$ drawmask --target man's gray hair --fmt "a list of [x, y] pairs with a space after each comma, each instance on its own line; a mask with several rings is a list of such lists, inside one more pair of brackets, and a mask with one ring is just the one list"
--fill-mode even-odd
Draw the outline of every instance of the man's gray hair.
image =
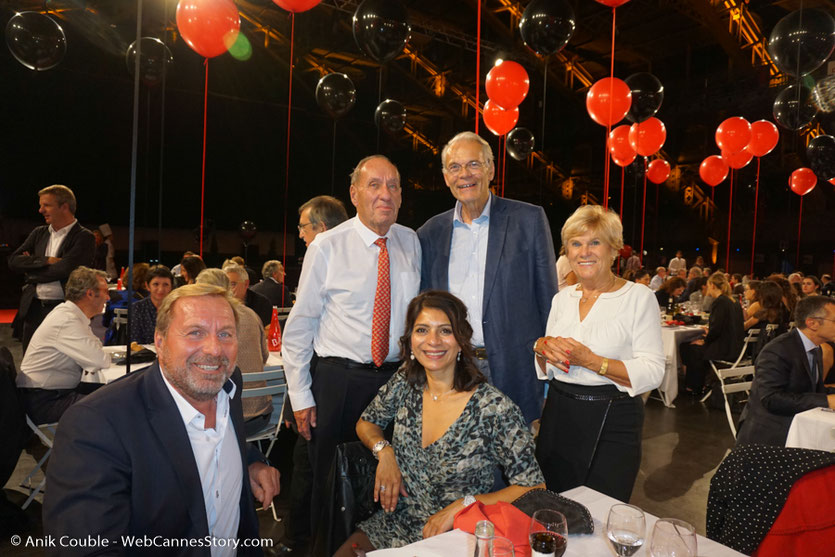
[[37, 194], [40, 196], [49, 194], [54, 196], [59, 206], [67, 203], [70, 213], [75, 215], [77, 206], [76, 199], [72, 190], [68, 186], [57, 184], [46, 187], [40, 190]]
[[[347, 212], [343, 203], [337, 198], [327, 195], [321, 195], [313, 198], [301, 205], [298, 210], [300, 215], [309, 208], [309, 219], [312, 226], [317, 227], [323, 224], [329, 230], [335, 227], [348, 219]], [[262, 275], [267, 276], [264, 272]]]
[[490, 144], [480, 136], [472, 132], [467, 131], [465, 132], [461, 132], [454, 136], [442, 149], [441, 156], [443, 166], [446, 167], [447, 155], [454, 144], [460, 141], [467, 141], [479, 143], [481, 145], [484, 162], [489, 165], [493, 163], [493, 154]]
[[261, 275], [264, 280], [265, 280], [274, 276], [277, 272], [282, 271], [283, 273], [283, 266], [281, 262], [277, 260], [269, 260], [263, 264]]
[[236, 262], [230, 259], [228, 259], [223, 262], [222, 269], [225, 272], [234, 272], [238, 275], [240, 279], [245, 280], [250, 280], [249, 275], [245, 268], [241, 266]]
[[806, 320], [812, 318], [825, 318], [825, 307], [830, 304], [835, 304], [835, 299], [831, 297], [818, 295], [808, 296], [798, 301], [794, 311], [795, 322], [799, 328], [807, 328], [806, 324]]
[[362, 158], [353, 170], [350, 176], [351, 181], [350, 182], [352, 186], [358, 184], [362, 170], [365, 164], [371, 160], [379, 158], [384, 160], [390, 164], [395, 168], [397, 175], [399, 181], [400, 179], [400, 175], [396, 165], [387, 157], [381, 154], [375, 154]]
[[70, 275], [65, 287], [65, 297], [67, 301], [77, 302], [83, 298], [88, 290], [96, 290], [98, 287], [98, 276], [107, 281], [108, 275], [103, 271], [82, 266], [78, 266]]

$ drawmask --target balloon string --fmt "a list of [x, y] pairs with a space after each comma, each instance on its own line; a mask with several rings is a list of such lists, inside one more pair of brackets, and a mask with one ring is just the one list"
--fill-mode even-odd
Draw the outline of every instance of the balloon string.
[[646, 203], [646, 198], [647, 188], [646, 184], [647, 180], [646, 178], [647, 162], [646, 158], [644, 158], [644, 167], [643, 190], [642, 212], [641, 225], [641, 239], [640, 244], [641, 260], [641, 264], [644, 250], [644, 239], [645, 225]]
[[752, 245], [751, 252], [751, 259], [750, 274], [751, 278], [754, 278], [754, 265], [755, 253], [756, 233], [757, 223], [758, 201], [759, 180], [760, 174], [760, 157], [757, 157], [757, 167], [755, 193], [755, 202], [753, 220]]
[[206, 161], [207, 115], [209, 58], [204, 59], [205, 72], [204, 95], [203, 124], [202, 164], [201, 191], [200, 222], [199, 255], [202, 259], [203, 255], [204, 221], [205, 197]]
[[606, 128], [606, 138], [604, 144], [605, 157], [604, 168], [603, 208], [608, 208], [610, 169], [610, 159], [608, 151], [608, 147], [609, 135], [611, 131], [611, 123], [613, 107], [613, 91], [615, 39], [616, 8], [612, 8], [612, 15], [611, 57], [610, 66], [609, 98], [609, 111]]
[[800, 199], [799, 215], [798, 222], [797, 244], [796, 267], [799, 267], [800, 253], [801, 234], [802, 216], [803, 200], [803, 196], [801, 194]]
[[481, 23], [482, 15], [481, 13], [482, 1], [478, 0], [477, 11], [477, 38], [476, 61], [476, 95], [475, 99], [476, 103], [475, 110], [475, 132], [477, 135], [479, 131], [480, 105], [480, 61], [481, 39]]
[[502, 149], [502, 191], [501, 196], [505, 198], [505, 180], [506, 176], [507, 156], [507, 151], [506, 147], [507, 135], [503, 135], [501, 139]]
[[543, 78], [542, 114], [541, 127], [540, 151], [544, 153], [545, 151], [545, 137], [546, 113], [547, 81], [547, 76], [548, 58], [546, 57], [544, 61]]
[[[290, 156], [291, 134], [291, 116], [294, 60], [294, 34], [295, 12], [290, 12], [291, 33], [290, 40], [289, 72], [288, 85], [287, 131], [286, 137], [285, 170], [284, 207], [283, 243], [282, 254], [282, 265], [285, 270], [287, 267], [286, 259], [287, 253], [287, 233], [289, 216], [288, 215], [289, 176]], [[282, 302], [284, 305], [284, 293], [282, 290]]]
[[622, 166], [621, 169], [622, 170], [621, 177], [621, 185], [620, 202], [620, 206], [619, 215], [622, 222], [623, 218], [624, 196], [625, 167]]
[[725, 271], [730, 274], [729, 258], [731, 246], [731, 225], [733, 202], [734, 176], [736, 170], [732, 169], [730, 171], [730, 183], [729, 208], [728, 219], [727, 238]]
[[[161, 82], [160, 95], [160, 128], [159, 169], [158, 219], [157, 252], [157, 260], [161, 262], [163, 198], [164, 188], [164, 165], [165, 143], [165, 110], [166, 88], [167, 62], [168, 64], [167, 47], [165, 43], [167, 34], [162, 33], [162, 54], [163, 58]], [[164, 13], [168, 13], [168, 1], [164, 0]]]

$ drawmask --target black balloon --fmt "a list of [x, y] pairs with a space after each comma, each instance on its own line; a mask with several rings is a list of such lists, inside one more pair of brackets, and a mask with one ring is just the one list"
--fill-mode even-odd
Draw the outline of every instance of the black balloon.
[[[146, 86], [154, 86], [161, 82], [164, 68], [164, 65], [169, 65], [173, 63], [173, 55], [166, 45], [160, 39], [153, 37], [142, 37], [140, 40], [140, 78]], [[136, 53], [137, 42], [135, 40], [128, 48], [126, 52], [126, 63], [129, 74], [133, 77], [135, 69]]]
[[798, 130], [809, 124], [815, 116], [817, 111], [812, 101], [812, 93], [811, 89], [802, 85], [790, 85], [781, 91], [777, 96], [773, 105], [773, 114], [777, 123], [783, 127], [790, 130]]
[[380, 103], [376, 109], [375, 114], [375, 122], [378, 127], [381, 127], [391, 132], [396, 132], [402, 130], [405, 125], [407, 112], [405, 106], [397, 100], [387, 99]]
[[248, 241], [252, 239], [256, 236], [257, 232], [257, 227], [255, 223], [251, 221], [247, 220], [242, 222], [239, 226], [239, 234], [243, 240]]
[[538, 54], [546, 56], [556, 53], [563, 49], [572, 37], [576, 26], [576, 20], [573, 10], [565, 0], [533, 0], [525, 10], [519, 24], [520, 33], [526, 45]]
[[509, 132], [506, 139], [506, 148], [508, 153], [516, 160], [524, 160], [534, 150], [535, 140], [533, 133], [526, 128], [518, 127]]
[[629, 86], [632, 93], [632, 103], [629, 111], [626, 118], [633, 123], [639, 123], [645, 121], [656, 114], [662, 104], [664, 97], [664, 88], [662, 84], [652, 73], [642, 72], [631, 75], [625, 79], [625, 83]]
[[407, 19], [407, 12], [398, 0], [364, 0], [358, 7], [353, 16], [353, 35], [358, 48], [380, 63], [385, 63], [393, 59], [401, 53], [409, 38], [411, 29]]
[[8, 21], [6, 28], [6, 43], [13, 56], [23, 65], [31, 70], [40, 71], [48, 70], [58, 65], [63, 59], [66, 52], [66, 37], [63, 30], [59, 24], [48, 16], [35, 12], [28, 11], [17, 14]]
[[827, 60], [835, 49], [835, 21], [829, 13], [814, 9], [801, 9], [787, 15], [776, 24], [767, 43], [767, 50], [777, 66], [783, 72], [793, 76], [800, 76], [815, 70]]
[[333, 117], [338, 118], [349, 112], [356, 102], [356, 89], [350, 78], [345, 73], [332, 73], [326, 75], [319, 80], [316, 90], [315, 95], [317, 103], [320, 107]]
[[810, 167], [820, 179], [828, 181], [835, 177], [835, 137], [828, 135], [821, 135], [812, 139], [807, 147], [807, 156]]

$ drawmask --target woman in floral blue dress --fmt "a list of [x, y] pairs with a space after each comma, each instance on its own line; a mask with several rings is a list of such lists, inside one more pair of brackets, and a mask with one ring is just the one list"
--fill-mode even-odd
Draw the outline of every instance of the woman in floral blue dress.
[[[358, 529], [337, 552], [337, 556], [353, 556], [352, 546], [365, 550], [402, 546], [450, 530], [456, 513], [477, 500], [487, 504], [500, 501], [511, 502], [531, 489], [544, 487], [544, 479], [535, 458], [533, 439], [517, 406], [507, 397], [488, 383], [474, 363], [474, 349], [470, 342], [472, 329], [466, 319], [466, 306], [448, 292], [428, 291], [414, 298], [408, 307], [405, 333], [401, 340], [401, 356], [406, 363], [379, 392], [356, 425], [359, 438], [378, 458], [374, 495], [383, 508], [358, 525]], [[509, 486], [491, 494], [496, 466], [502, 470]], [[393, 443], [384, 440], [383, 429], [394, 420]]]

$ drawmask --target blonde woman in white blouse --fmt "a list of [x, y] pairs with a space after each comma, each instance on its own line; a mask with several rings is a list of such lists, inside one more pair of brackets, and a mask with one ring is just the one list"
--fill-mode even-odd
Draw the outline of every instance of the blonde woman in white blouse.
[[612, 273], [611, 266], [623, 244], [621, 222], [616, 213], [598, 206], [582, 206], [565, 222], [561, 235], [571, 267], [578, 279], [578, 284], [561, 291], [554, 297], [545, 334], [534, 343], [536, 373], [540, 379], [549, 381], [548, 395], [542, 418], [536, 454], [549, 489], [559, 492], [579, 485], [586, 485], [623, 501], [628, 501], [639, 469], [644, 404], [638, 395], [660, 386], [665, 366], [658, 305], [652, 292], [643, 286], [623, 280]]

